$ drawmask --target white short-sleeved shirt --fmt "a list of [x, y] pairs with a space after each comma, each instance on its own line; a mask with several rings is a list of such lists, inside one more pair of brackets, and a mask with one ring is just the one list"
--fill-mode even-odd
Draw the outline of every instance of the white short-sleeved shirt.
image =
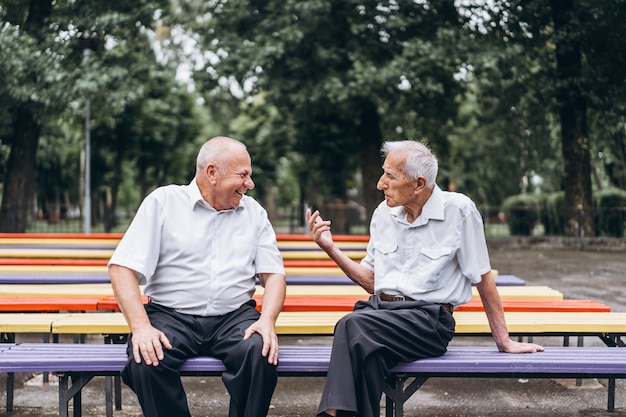
[[445, 192], [436, 186], [418, 218], [412, 224], [408, 223], [406, 213], [403, 207], [391, 208], [383, 201], [374, 212], [370, 227], [370, 239], [367, 249], [367, 254], [360, 264], [374, 272], [376, 294], [404, 295], [417, 300], [436, 303], [449, 303], [455, 306], [468, 302], [472, 296], [471, 284], [480, 282], [482, 275], [491, 270], [482, 219], [473, 202], [461, 193]]
[[260, 273], [284, 273], [284, 264], [277, 246], [275, 233], [267, 217], [266, 211], [251, 197], [245, 195], [237, 208], [217, 211], [204, 200], [194, 178], [189, 185], [169, 185], [158, 188], [145, 198], [109, 262], [134, 270], [141, 282], [145, 281], [144, 294], [150, 297], [155, 303], [173, 308], [182, 313], [207, 316], [220, 315], [233, 311], [249, 300], [255, 292], [256, 275]]

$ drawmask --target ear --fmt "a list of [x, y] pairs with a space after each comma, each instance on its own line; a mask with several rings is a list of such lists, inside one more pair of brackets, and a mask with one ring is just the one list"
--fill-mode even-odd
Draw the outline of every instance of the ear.
[[426, 182], [427, 184], [425, 177], [421, 176], [419, 176], [416, 180], [415, 192], [418, 193], [422, 191], [422, 190], [426, 188]]
[[215, 184], [217, 181], [217, 177], [218, 171], [216, 165], [213, 163], [209, 163], [205, 168], [205, 174], [210, 184]]

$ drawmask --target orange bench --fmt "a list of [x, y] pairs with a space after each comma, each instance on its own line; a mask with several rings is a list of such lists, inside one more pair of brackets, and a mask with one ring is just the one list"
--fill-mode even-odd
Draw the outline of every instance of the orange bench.
[[[526, 299], [502, 299], [504, 310], [508, 312], [611, 312], [610, 306], [593, 300], [576, 300], [566, 299], [562, 300]], [[282, 311], [352, 311], [355, 303], [360, 300], [367, 300], [368, 296], [347, 296], [287, 296]], [[118, 306], [114, 297], [104, 297], [98, 301], [98, 310], [119, 310]], [[473, 299], [468, 303], [458, 307], [455, 311], [484, 311], [481, 299]], [[254, 298], [257, 303], [257, 309], [262, 309], [262, 297], [256, 294]]]
[[[602, 303], [591, 300], [573, 300], [569, 299], [557, 300], [531, 299], [502, 299], [504, 311], [509, 312], [607, 312], [611, 311], [610, 306]], [[360, 300], [365, 300], [369, 297], [367, 296], [287, 296], [283, 307], [283, 311], [352, 311], [355, 303]], [[480, 299], [473, 299], [468, 303], [460, 306], [454, 311], [484, 311], [483, 305]], [[262, 298], [258, 296], [253, 297], [257, 303], [257, 308], [262, 308]]]
[[99, 297], [67, 297], [45, 296], [2, 296], [0, 299], [0, 312], [48, 312], [71, 311], [96, 311], [98, 308]]

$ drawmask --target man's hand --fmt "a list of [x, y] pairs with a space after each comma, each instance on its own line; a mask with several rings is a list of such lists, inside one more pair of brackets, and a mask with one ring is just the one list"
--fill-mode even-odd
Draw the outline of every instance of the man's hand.
[[145, 326], [132, 332], [132, 336], [133, 356], [136, 363], [141, 363], [142, 357], [147, 365], [157, 366], [160, 360], [164, 359], [163, 347], [169, 350], [173, 348], [164, 333], [151, 326]]
[[333, 246], [333, 241], [330, 229], [331, 222], [327, 220], [322, 219], [318, 210], [312, 213], [310, 209], [306, 210], [305, 218], [309, 227], [309, 233], [312, 238], [321, 248], [325, 250]]
[[501, 346], [498, 346], [498, 349], [503, 352], [510, 353], [533, 353], [540, 352], [544, 350], [543, 346], [533, 343], [527, 343], [514, 341], [509, 338], [508, 341]]
[[268, 363], [276, 366], [278, 363], [278, 349], [279, 347], [278, 338], [275, 332], [275, 327], [266, 320], [260, 319], [252, 324], [251, 326], [246, 329], [243, 340], [249, 339], [254, 333], [258, 333], [263, 339], [262, 355], [268, 359]]

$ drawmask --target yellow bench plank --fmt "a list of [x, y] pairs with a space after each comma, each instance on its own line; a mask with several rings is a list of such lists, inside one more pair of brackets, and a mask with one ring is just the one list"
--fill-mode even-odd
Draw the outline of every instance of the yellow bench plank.
[[[290, 260], [295, 259], [302, 260], [328, 260], [330, 259], [329, 255], [325, 252], [321, 250], [310, 250], [306, 251], [282, 251], [281, 254], [284, 260]], [[342, 252], [351, 259], [357, 259], [359, 260], [365, 257], [365, 251], [352, 251], [348, 250]]]
[[[295, 250], [304, 249], [317, 250], [321, 250], [317, 244], [313, 240], [307, 241], [300, 241], [278, 240], [277, 243], [279, 250]], [[365, 251], [367, 247], [368, 242], [364, 241], [335, 241], [335, 245], [342, 250], [355, 250], [355, 248], [359, 248], [363, 251]]]
[[[586, 313], [580, 312], [558, 313], [511, 312], [505, 314], [509, 330], [513, 334], [539, 335], [543, 333], [550, 334], [626, 334], [626, 313], [618, 312], [604, 312]], [[63, 315], [52, 322], [52, 333], [61, 334], [128, 334], [129, 329], [121, 313], [76, 313]], [[283, 312], [279, 315], [276, 325], [277, 334], [290, 335], [332, 335], [337, 321], [348, 312]], [[482, 334], [487, 335], [491, 334], [486, 315], [482, 312], [459, 312], [454, 314], [457, 334]], [[0, 315], [0, 321], [5, 321], [3, 317], [8, 315]]]
[[0, 332], [7, 333], [47, 333], [51, 332], [52, 324], [54, 321], [59, 319], [68, 315], [67, 313], [48, 313], [44, 314], [38, 313], [2, 313], [0, 316]]
[[69, 314], [56, 320], [52, 324], [52, 334], [125, 334], [130, 331], [128, 326], [122, 313], [116, 312], [110, 313], [81, 313]]
[[[108, 283], [100, 284], [0, 284], [0, 296], [44, 296], [48, 295], [63, 296], [108, 296], [113, 295], [112, 286]], [[351, 295], [362, 296], [367, 294], [360, 286], [354, 285], [287, 285], [287, 294], [299, 296], [309, 295], [313, 296], [336, 295]], [[525, 299], [563, 299], [563, 293], [546, 286], [504, 286], [496, 288], [502, 298]], [[264, 291], [263, 287], [257, 284], [255, 295], [262, 296]], [[473, 287], [473, 294], [474, 298], [478, 297], [478, 291]]]
[[[332, 295], [363, 295], [367, 293], [359, 285], [287, 285], [287, 295], [296, 295], [300, 296], [307, 295], [315, 296]], [[502, 298], [526, 299], [552, 299], [554, 300], [563, 299], [563, 293], [547, 286], [502, 286], [497, 288], [499, 293]], [[263, 294], [263, 288], [257, 285], [257, 290], [255, 294], [259, 296]], [[473, 298], [479, 297], [477, 289], [473, 287]]]

